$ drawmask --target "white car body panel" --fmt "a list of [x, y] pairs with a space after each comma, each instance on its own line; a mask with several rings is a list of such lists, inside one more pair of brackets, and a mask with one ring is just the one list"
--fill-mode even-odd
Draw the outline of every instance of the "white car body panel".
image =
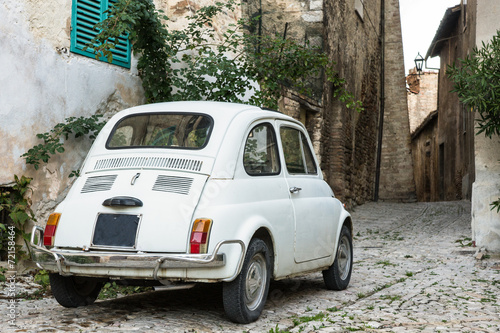
[[[163, 279], [204, 282], [229, 281], [239, 273], [243, 252], [256, 232], [265, 231], [269, 236], [274, 254], [273, 278], [278, 279], [310, 271], [324, 269], [333, 263], [340, 231], [344, 222], [350, 220], [350, 216], [323, 179], [319, 166], [315, 175], [295, 175], [287, 173], [278, 130], [284, 125], [299, 129], [308, 135], [302, 123], [280, 113], [262, 110], [256, 107], [226, 103], [196, 102], [179, 102], [146, 105], [125, 110], [114, 116], [105, 126], [95, 141], [87, 157], [79, 178], [74, 184], [67, 197], [55, 210], [61, 217], [55, 237], [55, 246], [49, 253], [70, 256], [80, 251], [83, 255], [104, 253], [108, 255], [128, 253], [141, 260], [142, 256], [163, 255], [168, 256], [177, 254], [189, 256], [190, 233], [195, 218], [208, 218], [213, 220], [209, 238], [207, 254], [213, 253], [220, 241], [234, 240], [242, 243], [222, 244], [217, 252], [224, 255], [224, 263], [216, 267], [179, 267], [165, 268], [158, 266], [155, 274], [148, 268], [112, 266], [72, 265], [60, 267], [48, 261], [38, 260], [47, 269], [67, 274], [121, 278], [150, 279]], [[179, 112], [206, 113], [212, 117], [214, 125], [208, 142], [204, 148], [197, 150], [153, 148], [107, 149], [106, 143], [116, 124], [127, 115], [157, 112]], [[281, 169], [278, 175], [256, 176], [248, 175], [242, 163], [246, 139], [253, 127], [264, 122], [271, 124], [276, 132]], [[135, 245], [129, 248], [93, 246], [92, 239], [98, 212], [141, 215]], [[135, 197], [143, 202], [143, 207], [103, 207], [103, 200], [118, 196]], [[168, 188], [154, 189], [159, 179], [165, 181], [190, 179], [189, 184], [183, 183], [183, 193]], [[95, 191], [86, 183], [91, 179], [115, 176], [109, 189]], [[302, 188], [298, 193], [290, 193], [290, 187]]]

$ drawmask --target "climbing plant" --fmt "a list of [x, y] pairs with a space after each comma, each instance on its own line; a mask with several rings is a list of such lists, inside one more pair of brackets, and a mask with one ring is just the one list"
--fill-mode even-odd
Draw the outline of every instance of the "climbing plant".
[[[495, 135], [500, 135], [500, 29], [489, 43], [482, 42], [482, 48], [474, 48], [471, 54], [455, 63], [447, 67], [446, 74], [454, 83], [452, 92], [456, 92], [461, 102], [470, 107], [472, 111], [476, 111], [479, 116], [477, 120], [477, 134], [484, 133], [486, 137], [491, 138]], [[500, 212], [500, 198], [491, 204], [493, 208]]]
[[[71, 134], [76, 138], [88, 135], [91, 140], [95, 139], [97, 135], [105, 124], [105, 122], [100, 119], [102, 115], [93, 115], [89, 117], [70, 117], [65, 119], [65, 122], [56, 124], [49, 132], [37, 134], [37, 138], [42, 139], [43, 142], [31, 148], [21, 156], [25, 158], [26, 163], [34, 166], [35, 170], [37, 170], [42, 162], [47, 163], [51, 156], [65, 151], [64, 144]], [[79, 173], [73, 170], [72, 175]]]
[[19, 177], [14, 174], [14, 184], [11, 190], [5, 190], [0, 192], [0, 213], [5, 212], [11, 220], [11, 224], [4, 221], [0, 221], [0, 233], [1, 237], [0, 248], [0, 252], [5, 253], [9, 248], [8, 252], [11, 253], [11, 248], [15, 247], [17, 255], [14, 257], [17, 259], [22, 258], [23, 254], [18, 246], [14, 245], [18, 236], [22, 237], [26, 245], [29, 243], [29, 234], [25, 232], [26, 225], [29, 220], [36, 221], [34, 214], [31, 208], [31, 202], [29, 198], [29, 193], [31, 189], [29, 186], [32, 179], [24, 176]]
[[[213, 5], [203, 7], [187, 18], [188, 22], [185, 28], [178, 30], [168, 29], [169, 18], [155, 8], [152, 0], [117, 0], [114, 6], [109, 9], [108, 18], [95, 26], [100, 32], [87, 47], [94, 49], [97, 58], [103, 56], [111, 61], [116, 39], [124, 33], [128, 33], [135, 53], [138, 57], [138, 69], [143, 82], [144, 91], [148, 102], [204, 99], [209, 100], [247, 103], [245, 94], [251, 93], [248, 103], [277, 109], [277, 103], [284, 86], [293, 88], [301, 93], [310, 94], [311, 90], [307, 83], [307, 78], [317, 76], [324, 73], [335, 89], [334, 95], [343, 101], [349, 107], [362, 110], [361, 103], [345, 90], [345, 83], [334, 70], [334, 64], [320, 48], [275, 36], [259, 36], [249, 33], [247, 28], [253, 24], [252, 20], [242, 19], [222, 31], [214, 29], [213, 22], [217, 15], [235, 11], [235, 1], [217, 2]], [[255, 89], [255, 83], [259, 83], [259, 89]]]

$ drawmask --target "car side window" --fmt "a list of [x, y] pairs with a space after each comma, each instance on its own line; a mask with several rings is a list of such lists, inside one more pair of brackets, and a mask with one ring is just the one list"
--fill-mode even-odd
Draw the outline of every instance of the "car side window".
[[317, 168], [310, 148], [307, 139], [303, 133], [295, 128], [287, 127], [280, 127], [280, 134], [283, 148], [283, 152], [287, 169], [290, 174], [317, 174]]
[[275, 132], [271, 124], [267, 123], [256, 125], [250, 132], [245, 143], [243, 162], [245, 170], [249, 175], [254, 176], [275, 175], [280, 173], [280, 165]]
[[317, 174], [317, 168], [314, 159], [313, 154], [310, 148], [309, 144], [305, 135], [301, 132], [302, 146], [308, 174]]

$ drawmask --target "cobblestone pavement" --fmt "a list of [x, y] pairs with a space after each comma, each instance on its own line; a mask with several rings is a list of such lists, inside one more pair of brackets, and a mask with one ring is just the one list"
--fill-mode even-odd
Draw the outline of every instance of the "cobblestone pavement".
[[[238, 325], [228, 322], [223, 313], [220, 285], [201, 285], [189, 290], [148, 292], [97, 302], [91, 306], [73, 309], [62, 308], [52, 297], [39, 300], [20, 300], [16, 308], [18, 315], [13, 326], [9, 326], [6, 314], [0, 328], [2, 332], [271, 332], [340, 332], [353, 331], [388, 332], [500, 332], [500, 258], [486, 255], [481, 261], [476, 258], [478, 249], [470, 246], [470, 203], [466, 202], [400, 204], [388, 203], [370, 203], [356, 208], [352, 214], [355, 225], [354, 244], [355, 265], [349, 289], [341, 292], [326, 291], [320, 273], [274, 282], [263, 314], [257, 322], [246, 325]], [[0, 299], [1, 312], [8, 313], [9, 299]], [[21, 287], [28, 288], [34, 284], [24, 283]]]

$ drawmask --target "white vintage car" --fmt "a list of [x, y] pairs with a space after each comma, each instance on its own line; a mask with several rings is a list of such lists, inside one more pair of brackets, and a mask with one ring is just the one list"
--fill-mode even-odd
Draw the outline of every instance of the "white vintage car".
[[228, 318], [234, 322], [245, 323], [257, 320], [265, 304], [271, 279], [277, 280], [308, 272], [322, 271], [327, 289], [342, 290], [348, 286], [353, 265], [352, 218], [323, 179], [306, 131], [301, 123], [281, 113], [246, 105], [211, 102], [174, 102], [141, 106], [124, 110], [113, 117], [100, 132], [87, 157], [79, 177], [64, 200], [49, 217], [45, 229], [35, 226], [32, 233], [31, 244], [33, 259], [41, 268], [49, 271], [53, 295], [62, 306], [73, 307], [94, 303], [104, 281], [112, 280], [129, 284], [165, 285], [174, 288], [190, 287], [195, 282], [222, 282], [224, 308]]

